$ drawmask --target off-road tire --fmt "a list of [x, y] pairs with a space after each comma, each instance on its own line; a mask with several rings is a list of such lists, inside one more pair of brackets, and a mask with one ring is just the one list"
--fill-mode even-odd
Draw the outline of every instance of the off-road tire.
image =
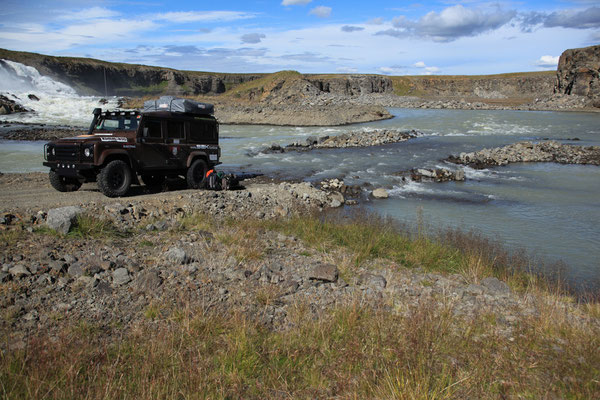
[[51, 186], [55, 189], [60, 192], [71, 192], [76, 191], [83, 185], [80, 181], [75, 178], [62, 176], [58, 174], [54, 171], [50, 170], [49, 174], [49, 178]]
[[206, 179], [206, 174], [208, 170], [207, 165], [205, 161], [201, 159], [196, 159], [187, 170], [186, 178], [188, 187], [192, 189], [199, 189], [204, 188]]
[[121, 160], [113, 160], [106, 165], [100, 172], [97, 178], [98, 186], [101, 192], [108, 197], [119, 197], [125, 195], [131, 186], [132, 178], [131, 170], [128, 164]]
[[140, 176], [143, 183], [145, 185], [149, 187], [160, 187], [164, 183], [166, 178], [165, 175], [159, 174], [143, 174]]

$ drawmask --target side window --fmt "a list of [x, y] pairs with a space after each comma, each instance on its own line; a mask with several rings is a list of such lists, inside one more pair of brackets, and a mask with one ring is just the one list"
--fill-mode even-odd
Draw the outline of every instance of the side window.
[[216, 139], [216, 130], [215, 123], [211, 121], [192, 121], [189, 125], [190, 131], [188, 136], [190, 140], [195, 142], [210, 141]]
[[167, 138], [170, 139], [180, 139], [184, 138], [184, 123], [179, 121], [171, 121], [167, 122]]
[[143, 135], [144, 137], [149, 138], [161, 138], [161, 122], [159, 121], [154, 121], [150, 120], [144, 122]]

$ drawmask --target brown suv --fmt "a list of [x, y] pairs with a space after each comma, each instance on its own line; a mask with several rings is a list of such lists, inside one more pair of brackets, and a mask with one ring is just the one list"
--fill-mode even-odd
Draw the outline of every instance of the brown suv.
[[144, 102], [144, 111], [103, 111], [99, 108], [95, 109], [92, 123], [87, 134], [58, 140], [47, 143], [44, 148], [45, 166], [50, 168], [49, 176], [51, 185], [58, 191], [67, 192], [78, 190], [84, 182], [97, 182], [100, 190], [108, 197], [124, 196], [132, 184], [139, 184], [138, 174], [145, 185], [152, 186], [161, 185], [166, 177], [185, 176], [189, 188], [200, 188], [204, 186], [207, 171], [220, 163], [219, 126], [213, 114], [213, 105], [165, 96], [157, 100]]

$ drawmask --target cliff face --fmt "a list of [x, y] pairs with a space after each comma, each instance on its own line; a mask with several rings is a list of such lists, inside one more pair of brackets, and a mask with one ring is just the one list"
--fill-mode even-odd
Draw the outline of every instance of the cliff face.
[[600, 45], [583, 48], [566, 50], [560, 57], [558, 67], [555, 87], [554, 92], [558, 94], [577, 95], [584, 96], [596, 101], [600, 102]]
[[224, 74], [184, 71], [140, 65], [113, 63], [92, 59], [48, 56], [32, 53], [16, 52], [0, 49], [0, 58], [22, 63], [36, 68], [41, 74], [46, 75], [74, 87], [80, 94], [89, 95], [155, 95], [160, 94], [183, 95], [217, 94], [225, 92], [229, 87], [248, 81], [259, 78], [262, 74]]
[[352, 75], [348, 76], [331, 77], [327, 76], [322, 77], [316, 76], [307, 76], [307, 80], [321, 92], [329, 93], [348, 96], [355, 96], [363, 94], [378, 93], [393, 93], [393, 87], [392, 80], [386, 76], [368, 75]]
[[411, 94], [432, 97], [442, 97], [447, 98], [460, 97], [491, 99], [525, 98], [552, 95], [555, 79], [554, 74], [550, 72], [533, 73], [506, 74], [483, 76], [424, 76], [398, 77], [396, 84], [404, 94]]

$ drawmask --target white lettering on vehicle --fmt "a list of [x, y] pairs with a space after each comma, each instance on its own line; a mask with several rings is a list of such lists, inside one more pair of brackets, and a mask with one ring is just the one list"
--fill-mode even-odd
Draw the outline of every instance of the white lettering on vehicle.
[[101, 141], [104, 142], [127, 142], [127, 138], [123, 137], [101, 137]]

